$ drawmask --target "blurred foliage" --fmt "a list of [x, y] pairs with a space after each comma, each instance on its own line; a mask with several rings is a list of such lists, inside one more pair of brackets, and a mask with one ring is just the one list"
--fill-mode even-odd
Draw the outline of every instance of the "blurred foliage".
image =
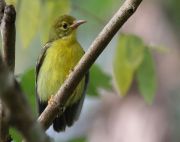
[[86, 142], [86, 138], [84, 137], [79, 137], [81, 138], [77, 138], [69, 140], [68, 142]]
[[17, 20], [17, 26], [19, 33], [19, 34], [21, 41], [23, 47], [28, 47], [34, 38], [40, 33], [40, 38], [43, 42], [47, 41], [50, 28], [50, 26], [55, 19], [56, 18], [61, 15], [69, 13], [70, 9], [70, 1], [68, 0], [56, 0], [56, 2], [55, 2], [52, 0], [30, 0], [32, 1], [25, 0], [21, 0], [20, 3]]
[[155, 70], [154, 61], [151, 53], [147, 47], [145, 49], [144, 55], [144, 59], [140, 66], [139, 65], [139, 69], [137, 71], [137, 78], [139, 90], [141, 94], [144, 98], [146, 102], [151, 103], [152, 103], [156, 92], [156, 85], [157, 87], [156, 81]]
[[30, 104], [32, 107], [34, 114], [37, 114], [36, 97], [35, 99], [35, 69], [33, 68], [31, 68], [25, 72], [21, 77], [20, 82], [21, 85], [23, 90], [26, 94]]
[[152, 102], [155, 95], [156, 87], [156, 79], [154, 63], [151, 53], [149, 49], [143, 42], [139, 37], [132, 35], [121, 35], [119, 38], [114, 58], [113, 67], [114, 78], [116, 85], [117, 89], [120, 93], [121, 95], [125, 96], [131, 87], [133, 80], [137, 80], [138, 85], [139, 87], [140, 93], [144, 98], [146, 102], [150, 103]]
[[140, 38], [137, 37], [132, 35], [121, 35], [118, 40], [118, 44], [116, 49], [115, 54], [113, 65], [114, 79], [115, 80], [118, 91], [120, 91], [121, 95], [126, 95], [130, 87], [133, 80], [134, 74], [137, 69], [141, 63], [143, 59], [144, 53], [144, 47], [143, 43]]
[[102, 69], [97, 65], [95, 64], [91, 67], [90, 72], [90, 78], [88, 87], [87, 92], [88, 95], [93, 96], [97, 96], [99, 95], [98, 90], [98, 89], [102, 88], [100, 89], [104, 89], [108, 90], [112, 89], [111, 81], [111, 77], [107, 74], [102, 71]]
[[6, 0], [4, 1], [8, 4], [16, 5], [17, 1], [18, 0]]
[[[88, 16], [88, 15], [94, 18], [94, 20], [99, 20], [97, 21], [103, 22], [104, 20], [106, 21], [115, 11], [121, 4], [122, 2], [122, 0], [102, 0], [104, 1], [100, 0], [73, 0], [72, 3], [73, 7], [81, 11]], [[101, 10], [98, 9], [101, 7]], [[118, 2], [118, 6], [117, 4]]]
[[17, 21], [17, 26], [21, 40], [23, 47], [28, 47], [32, 41], [32, 40], [37, 33], [38, 29], [39, 31], [40, 17], [40, 1], [38, 0], [32, 0], [30, 1], [26, 0], [22, 0], [21, 2], [19, 11]]
[[21, 142], [22, 141], [22, 137], [20, 133], [15, 129], [14, 128], [10, 128], [9, 132], [13, 140], [13, 142]]
[[165, 6], [166, 14], [167, 12], [167, 17], [169, 20], [171, 22], [175, 25], [173, 26], [176, 30], [176, 33], [177, 31], [180, 35], [180, 27], [179, 29], [180, 21], [180, 13], [179, 15], [180, 11], [180, 0], [168, 0], [164, 1], [164, 0], [162, 2], [163, 6]]

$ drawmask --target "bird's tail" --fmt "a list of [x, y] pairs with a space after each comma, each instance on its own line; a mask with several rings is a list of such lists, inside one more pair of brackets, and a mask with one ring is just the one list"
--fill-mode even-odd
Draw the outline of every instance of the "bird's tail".
[[64, 116], [65, 115], [60, 115], [62, 116], [58, 116], [54, 119], [53, 123], [53, 127], [56, 132], [65, 131], [66, 125], [66, 120]]

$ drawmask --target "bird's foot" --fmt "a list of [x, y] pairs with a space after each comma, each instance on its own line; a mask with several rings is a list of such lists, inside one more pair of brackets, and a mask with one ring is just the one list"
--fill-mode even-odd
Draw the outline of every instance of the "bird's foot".
[[74, 71], [74, 68], [73, 68], [69, 70], [69, 74]]
[[70, 74], [74, 71], [74, 68], [73, 68], [71, 69], [70, 69], [68, 74], [66, 76], [66, 80]]
[[53, 105], [54, 103], [53, 99], [54, 97], [52, 94], [50, 98], [48, 101], [48, 105]]
[[[48, 105], [57, 105], [54, 103], [57, 103], [53, 100], [54, 96], [52, 94], [50, 98], [48, 101]], [[66, 110], [65, 109], [64, 105], [60, 105], [60, 107], [58, 107], [58, 111], [61, 113], [62, 113]]]

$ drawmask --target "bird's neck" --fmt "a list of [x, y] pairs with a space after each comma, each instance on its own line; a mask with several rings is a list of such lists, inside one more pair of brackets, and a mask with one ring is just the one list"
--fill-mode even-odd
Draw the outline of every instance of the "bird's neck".
[[56, 43], [60, 43], [65, 46], [71, 47], [71, 45], [77, 42], [76, 36], [76, 32], [72, 32], [70, 35], [60, 38], [59, 38], [53, 41]]
[[65, 40], [71, 40], [69, 41], [74, 40], [76, 40], [76, 29], [72, 31], [69, 35], [65, 36], [64, 36], [61, 34], [54, 32], [56, 31], [51, 30], [49, 36], [49, 42], [52, 42], [60, 39]]
[[52, 39], [50, 37], [50, 41], [60, 41], [65, 44], [68, 45], [66, 44], [71, 44], [77, 41], [76, 36], [76, 31], [75, 29], [72, 33], [67, 36], [59, 38], [59, 37]]
[[76, 40], [76, 33], [75, 29], [72, 33], [67, 36], [61, 38], [62, 40], [72, 42]]
[[77, 41], [76, 37], [76, 33], [74, 30], [70, 35], [63, 37], [60, 39], [62, 43], [63, 43], [68, 46], [69, 45], [73, 44]]

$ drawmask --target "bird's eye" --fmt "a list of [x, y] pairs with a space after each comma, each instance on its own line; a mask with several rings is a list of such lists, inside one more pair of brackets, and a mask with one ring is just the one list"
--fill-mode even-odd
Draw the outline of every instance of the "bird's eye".
[[63, 29], [67, 29], [68, 28], [68, 24], [67, 23], [63, 23], [62, 25]]

